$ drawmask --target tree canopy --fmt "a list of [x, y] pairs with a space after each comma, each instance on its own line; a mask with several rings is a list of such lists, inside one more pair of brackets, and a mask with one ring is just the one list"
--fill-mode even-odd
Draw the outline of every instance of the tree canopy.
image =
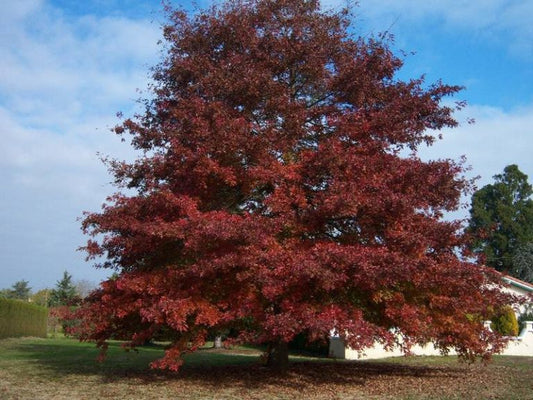
[[61, 280], [57, 281], [56, 286], [50, 293], [49, 306], [60, 306], [73, 305], [79, 303], [80, 299], [75, 286], [72, 282], [72, 276], [66, 271], [64, 271], [63, 276]]
[[16, 299], [21, 300], [28, 301], [31, 295], [31, 288], [29, 285], [29, 281], [21, 280], [14, 283], [10, 289], [3, 289], [1, 295], [3, 297], [10, 299]]
[[507, 165], [502, 174], [498, 174], [493, 177], [496, 182], [487, 185], [475, 192], [472, 197], [472, 203], [468, 231], [473, 235], [472, 248], [476, 253], [483, 255], [484, 262], [500, 271], [508, 273], [518, 278], [533, 282], [533, 202], [532, 198], [533, 190], [527, 175], [520, 171], [517, 165]]
[[52, 293], [52, 289], [46, 288], [45, 289], [41, 289], [31, 295], [31, 302], [35, 304], [40, 306], [47, 307], [49, 306], [51, 291]]
[[426, 83], [420, 78], [404, 81], [395, 77], [403, 61], [392, 52], [387, 38], [353, 38], [348, 12], [323, 12], [315, 0], [235, 0], [192, 15], [172, 9], [164, 33], [166, 56], [154, 70], [153, 98], [145, 101], [145, 112], [124, 122], [114, 130], [120, 135], [130, 135], [132, 146], [141, 152], [136, 162], [108, 161], [119, 192], [108, 199], [101, 212], [87, 213], [83, 222], [85, 232], [94, 236], [85, 246], [89, 259], [103, 258], [98, 267], [114, 269], [119, 275], [101, 284], [81, 309], [80, 338], [97, 341], [104, 349], [107, 338], [125, 338], [134, 346], [163, 333], [173, 344], [153, 367], [178, 369], [182, 353], [195, 350], [211, 331], [232, 330], [233, 340], [269, 344], [268, 361], [275, 367], [286, 363], [286, 343], [303, 331], [312, 340], [326, 340], [333, 329], [353, 348], [362, 349], [378, 341], [408, 349], [412, 343], [432, 341], [444, 352], [453, 348], [464, 356], [486, 355], [501, 348], [499, 336], [483, 330], [483, 320], [509, 300], [492, 285], [498, 278], [489, 270], [466, 261], [459, 254], [465, 243], [460, 223], [442, 220], [443, 213], [458, 208], [461, 193], [468, 189], [461, 164], [448, 160], [424, 162], [415, 155], [420, 144], [432, 144], [435, 130], [456, 126], [452, 108], [441, 104], [442, 99], [461, 90], [456, 86]]

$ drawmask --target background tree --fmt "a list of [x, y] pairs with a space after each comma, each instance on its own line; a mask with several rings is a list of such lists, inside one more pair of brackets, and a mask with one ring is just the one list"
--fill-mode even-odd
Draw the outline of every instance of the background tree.
[[[496, 310], [509, 299], [488, 283], [497, 282], [496, 275], [457, 256], [464, 243], [460, 223], [442, 221], [443, 212], [458, 208], [461, 193], [469, 188], [460, 165], [450, 160], [423, 162], [415, 155], [419, 145], [435, 140], [427, 131], [456, 126], [452, 108], [439, 105], [443, 97], [456, 93], [460, 88], [439, 83], [428, 86], [422, 79], [402, 81], [394, 76], [403, 62], [392, 53], [385, 39], [351, 37], [347, 12], [325, 13], [314, 0], [256, 0], [228, 2], [192, 16], [178, 10], [170, 13], [165, 32], [167, 56], [154, 71], [153, 100], [147, 100], [145, 113], [116, 127], [116, 134], [131, 134], [133, 147], [142, 153], [134, 163], [108, 161], [118, 187], [136, 191], [131, 195], [118, 193], [109, 199], [101, 212], [87, 214], [83, 224], [84, 231], [103, 240], [89, 240], [86, 248], [89, 258], [106, 257], [98, 266], [118, 271], [118, 277], [103, 282], [81, 310], [80, 338], [95, 341], [104, 348], [107, 338], [128, 338], [132, 347], [164, 332], [172, 345], [153, 367], [178, 369], [182, 352], [192, 351], [203, 344], [209, 332], [234, 331], [236, 340], [268, 344], [267, 364], [280, 370], [287, 367], [287, 343], [303, 332], [312, 340], [325, 340], [334, 328], [351, 348], [361, 349], [378, 341], [408, 349], [411, 344], [433, 340], [443, 352], [453, 347], [464, 356], [486, 355], [501, 348], [503, 342], [490, 332], [480, 335], [490, 306]], [[390, 329], [395, 328], [405, 336], [401, 343]]]
[[56, 287], [51, 291], [50, 295], [49, 304], [51, 307], [60, 306], [73, 305], [79, 303], [80, 299], [76, 291], [76, 288], [72, 282], [72, 276], [66, 271], [64, 271], [63, 278], [56, 283]]
[[472, 251], [482, 254], [487, 265], [525, 280], [531, 281], [533, 270], [531, 251], [533, 244], [533, 201], [531, 197], [533, 191], [526, 174], [522, 173], [516, 165], [510, 165], [504, 168], [503, 174], [494, 175], [494, 183], [485, 186], [473, 194], [468, 231], [473, 235]]
[[81, 280], [76, 280], [74, 284], [76, 293], [81, 299], [83, 299], [88, 296], [91, 292], [97, 288], [97, 286], [95, 283], [88, 280], [83, 279]]
[[38, 291], [34, 293], [31, 297], [31, 301], [36, 304], [42, 306], [47, 307], [49, 306], [49, 302], [51, 295], [52, 289], [46, 288]]
[[30, 299], [31, 293], [31, 287], [29, 287], [29, 282], [24, 280], [22, 280], [14, 283], [11, 288], [8, 292], [8, 298], [15, 299], [17, 299], [27, 301]]
[[512, 260], [512, 267], [509, 273], [511, 275], [528, 282], [533, 283], [533, 242], [528, 242], [518, 246], [513, 255]]

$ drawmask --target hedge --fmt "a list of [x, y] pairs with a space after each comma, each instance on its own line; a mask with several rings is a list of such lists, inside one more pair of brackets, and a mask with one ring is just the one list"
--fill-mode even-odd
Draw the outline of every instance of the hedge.
[[37, 305], [18, 300], [0, 299], [0, 338], [19, 337], [25, 336], [46, 337], [47, 333], [47, 329], [48, 309]]

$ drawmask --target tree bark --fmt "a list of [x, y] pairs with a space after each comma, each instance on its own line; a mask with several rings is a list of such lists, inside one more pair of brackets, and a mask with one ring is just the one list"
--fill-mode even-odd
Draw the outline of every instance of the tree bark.
[[283, 373], [287, 371], [289, 365], [289, 361], [288, 342], [276, 342], [269, 345], [267, 351], [267, 366], [273, 370], [278, 372]]

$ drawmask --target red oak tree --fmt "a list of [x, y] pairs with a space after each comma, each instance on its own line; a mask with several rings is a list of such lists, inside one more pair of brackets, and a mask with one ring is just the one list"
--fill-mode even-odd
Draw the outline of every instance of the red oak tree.
[[117, 276], [101, 284], [81, 310], [80, 338], [95, 341], [105, 349], [105, 340], [119, 336], [134, 346], [163, 335], [172, 342], [164, 356], [153, 367], [177, 369], [181, 362], [180, 355], [203, 344], [208, 333], [231, 328], [237, 341], [268, 343], [268, 362], [279, 369], [287, 366], [287, 343], [302, 331], [312, 340], [324, 340], [335, 329], [350, 347], [361, 350], [377, 341], [409, 349], [412, 344], [432, 341], [444, 352], [452, 349], [469, 358], [501, 349], [501, 339], [483, 329], [483, 320], [508, 300], [492, 285], [498, 279], [489, 271], [466, 261], [459, 255], [464, 243], [460, 223], [442, 220], [443, 213], [458, 208], [461, 193], [469, 188], [461, 164], [448, 160], [425, 162], [417, 158], [417, 147], [433, 142], [435, 130], [456, 125], [451, 107], [441, 105], [443, 97], [454, 94], [461, 88], [440, 83], [426, 85], [422, 79], [403, 81], [394, 77], [403, 61], [394, 55], [386, 38], [364, 39], [350, 35], [350, 18], [346, 12], [323, 12], [316, 0], [234, 0], [194, 15], [172, 10], [164, 30], [167, 54], [154, 71], [153, 99], [146, 101], [146, 111], [115, 128], [117, 134], [131, 134], [133, 147], [142, 152], [135, 162], [109, 162], [118, 187], [130, 190], [110, 197], [101, 212], [86, 214], [83, 230], [94, 237], [86, 246], [89, 258], [106, 257], [100, 266], [117, 270]]

